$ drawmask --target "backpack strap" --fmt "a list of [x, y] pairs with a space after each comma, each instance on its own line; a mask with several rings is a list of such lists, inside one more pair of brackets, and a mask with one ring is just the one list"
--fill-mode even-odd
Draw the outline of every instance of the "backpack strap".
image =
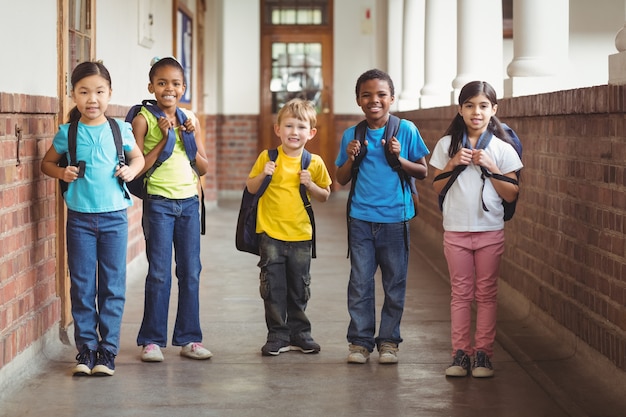
[[[444, 172], [434, 178], [433, 182], [444, 179], [449, 177], [449, 179], [439, 194], [439, 207], [442, 212], [443, 210], [443, 202], [447, 193], [460, 174], [462, 172], [466, 169], [467, 165], [457, 165], [452, 171]], [[489, 211], [484, 202], [482, 196], [484, 189], [485, 178], [493, 178], [497, 180], [504, 181], [517, 185], [520, 184], [518, 180], [513, 179], [501, 174], [495, 174], [490, 172], [485, 168], [481, 166], [481, 178], [483, 182], [483, 186], [481, 190], [481, 202], [484, 211]], [[493, 137], [493, 135], [489, 130], [485, 130], [478, 139], [476, 149], [486, 149]], [[471, 148], [466, 133], [464, 133], [463, 140], [463, 147]], [[515, 150], [520, 153], [521, 149], [514, 145]], [[519, 172], [517, 172], [518, 178], [519, 176]]]
[[[390, 167], [398, 174], [403, 192], [403, 197], [407, 186], [410, 192], [417, 194], [413, 180], [402, 168], [398, 157], [390, 151], [387, 145], [392, 138], [396, 136], [399, 130], [400, 122], [400, 118], [394, 115], [390, 114], [387, 121], [383, 135], [386, 145], [384, 148], [386, 160]], [[355, 140], [359, 141], [361, 145], [359, 153], [353, 162], [351, 174], [351, 185], [347, 201], [347, 220], [349, 221], [352, 199], [354, 195], [356, 182], [360, 165], [367, 153], [367, 148], [364, 144], [366, 137], [368, 125], [367, 120], [363, 120], [355, 126]], [[407, 229], [405, 227], [405, 247], [409, 246]], [[348, 258], [350, 254], [350, 233], [348, 228]]]
[[68, 151], [69, 155], [68, 166], [72, 166], [77, 159], [76, 152], [77, 154], [77, 137], [78, 121], [72, 121], [68, 129]]
[[[106, 116], [108, 122], [111, 129], [115, 145], [119, 163], [121, 165], [126, 165], [126, 160], [123, 145], [122, 137], [120, 128], [117, 122], [113, 118]], [[77, 142], [78, 120], [70, 123], [68, 131], [68, 149], [70, 157], [67, 165], [71, 165], [77, 162]], [[124, 193], [125, 198], [130, 199], [130, 196], [127, 190], [124, 186], [124, 181], [118, 177], [118, 181]]]
[[[300, 193], [305, 209], [306, 210], [310, 220], [312, 228], [312, 258], [316, 258], [316, 231], [314, 215], [312, 206], [310, 201], [308, 197], [306, 187], [302, 184], [300, 184]], [[301, 169], [305, 170], [309, 167], [311, 160], [311, 156], [310, 152], [303, 148], [303, 152], [301, 158]]]
[[[126, 164], [125, 154], [123, 149], [123, 145], [121, 131], [119, 126], [117, 122], [112, 118], [107, 116], [107, 119], [111, 128], [118, 158], [119, 164], [121, 166]], [[124, 181], [118, 176], [118, 181], [124, 193], [125, 198], [130, 199], [129, 193], [124, 186]]]

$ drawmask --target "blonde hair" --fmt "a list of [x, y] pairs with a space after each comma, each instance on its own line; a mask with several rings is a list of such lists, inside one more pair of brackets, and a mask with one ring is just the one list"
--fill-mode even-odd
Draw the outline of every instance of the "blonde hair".
[[310, 101], [296, 98], [287, 102], [279, 111], [277, 117], [277, 123], [279, 126], [283, 118], [290, 116], [295, 117], [296, 119], [309, 122], [311, 129], [315, 128], [317, 119], [317, 113], [314, 104]]

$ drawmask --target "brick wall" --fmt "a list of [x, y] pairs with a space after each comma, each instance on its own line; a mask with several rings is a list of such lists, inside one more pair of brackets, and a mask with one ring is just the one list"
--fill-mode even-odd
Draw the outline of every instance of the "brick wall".
[[[0, 368], [42, 336], [60, 319], [60, 301], [56, 294], [55, 267], [55, 182], [44, 178], [40, 171], [40, 162], [47, 149], [56, 130], [56, 114], [58, 110], [58, 102], [56, 98], [0, 93], [0, 249], [0, 333]], [[21, 138], [18, 144], [17, 130], [21, 132]]]
[[254, 115], [234, 115], [232, 116], [217, 116], [215, 120], [216, 144], [217, 159], [216, 168], [216, 177], [220, 192], [224, 190], [242, 192], [248, 174], [258, 155], [259, 151], [257, 146], [258, 130], [258, 117]]
[[[626, 211], [626, 88], [614, 85], [589, 88], [501, 100], [497, 115], [516, 130], [524, 145], [520, 198], [515, 218], [506, 224], [506, 248], [501, 271], [503, 280], [561, 326], [607, 358], [619, 368], [626, 371], [626, 248], [624, 215]], [[454, 117], [456, 106], [403, 113], [403, 117], [414, 120], [431, 150]], [[420, 221], [426, 223], [440, 240], [442, 229], [436, 194], [431, 190], [432, 177], [418, 184], [421, 197]]]

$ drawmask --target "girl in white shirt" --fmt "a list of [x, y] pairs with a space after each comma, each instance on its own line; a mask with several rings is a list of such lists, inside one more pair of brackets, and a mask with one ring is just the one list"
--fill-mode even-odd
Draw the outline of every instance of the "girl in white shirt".
[[[433, 151], [430, 164], [436, 170], [432, 188], [440, 194], [454, 173], [459, 175], [448, 190], [442, 205], [444, 236], [444, 252], [448, 265], [452, 292], [451, 303], [451, 331], [453, 363], [446, 370], [446, 376], [465, 376], [470, 373], [475, 377], [493, 377], [491, 360], [496, 331], [497, 283], [501, 256], [504, 250], [504, 211], [502, 201], [512, 202], [516, 199], [519, 189], [517, 181], [510, 182], [503, 180], [502, 176], [517, 180], [517, 173], [522, 167], [521, 160], [496, 116], [497, 106], [496, 92], [491, 85], [483, 81], [473, 81], [464, 86], [460, 92], [458, 113]], [[473, 345], [471, 335], [471, 305], [474, 300], [477, 306], [476, 327]]]

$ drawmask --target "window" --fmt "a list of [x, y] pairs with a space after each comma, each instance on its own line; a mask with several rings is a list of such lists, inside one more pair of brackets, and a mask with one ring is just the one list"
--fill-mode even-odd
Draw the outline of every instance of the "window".
[[328, 0], [266, 0], [264, 4], [265, 6], [265, 19], [264, 23], [267, 25], [329, 25]]
[[70, 74], [78, 63], [91, 60], [92, 42], [91, 11], [91, 0], [69, 0], [69, 7], [69, 72]]

